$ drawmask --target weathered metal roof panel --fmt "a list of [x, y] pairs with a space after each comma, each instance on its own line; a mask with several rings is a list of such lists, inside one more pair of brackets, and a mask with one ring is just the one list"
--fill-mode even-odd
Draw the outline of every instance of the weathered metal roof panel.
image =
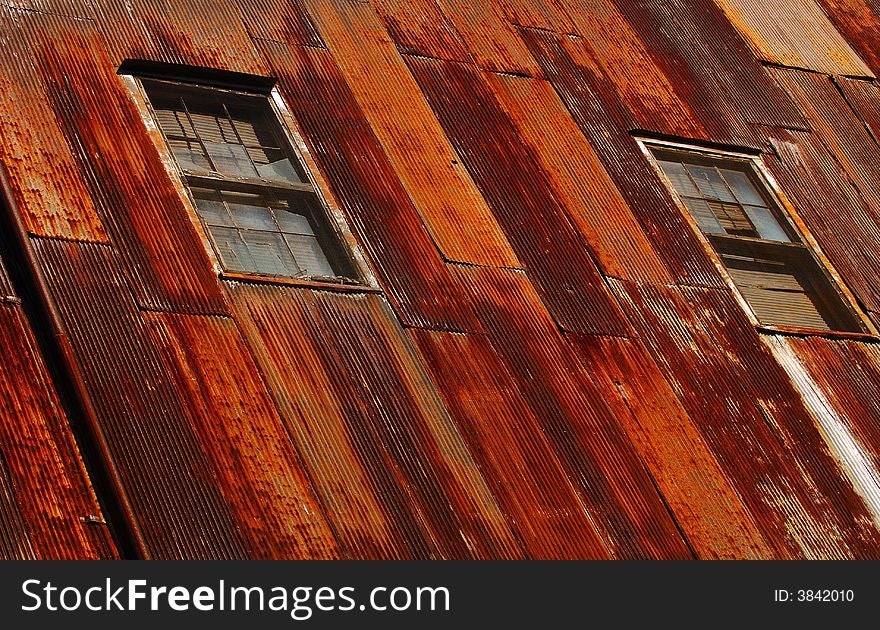
[[880, 71], [880, 51], [877, 46], [877, 34], [880, 30], [880, 9], [874, 0], [815, 0], [822, 8], [831, 21], [852, 47], [866, 63], [875, 75]]
[[752, 46], [758, 58], [776, 64], [808, 69], [829, 74], [839, 74], [861, 76], [873, 76], [871, 71], [836, 29], [822, 9], [814, 0], [775, 0], [772, 4], [755, 0], [715, 0], [733, 24]]
[[478, 71], [458, 63], [408, 57], [407, 62], [449, 137], [481, 191], [526, 270], [536, 283], [551, 312], [562, 327], [572, 332], [593, 332], [623, 335], [628, 329], [593, 260], [542, 172], [518, 137], [516, 131], [488, 85]]

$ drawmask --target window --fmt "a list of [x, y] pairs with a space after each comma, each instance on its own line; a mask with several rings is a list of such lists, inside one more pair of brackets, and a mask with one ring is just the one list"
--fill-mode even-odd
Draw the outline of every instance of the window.
[[288, 277], [339, 283], [357, 283], [355, 268], [330, 224], [314, 187], [292, 147], [267, 95], [144, 78], [141, 82], [151, 105], [157, 123], [189, 188], [196, 210], [225, 272], [272, 277]]
[[760, 175], [754, 164], [754, 158], [729, 156], [715, 152], [673, 149], [652, 145], [651, 151], [682, 202], [717, 254], [738, 290], [760, 322], [765, 325], [804, 329], [866, 332], [860, 320], [847, 304], [832, 279], [805, 243]]

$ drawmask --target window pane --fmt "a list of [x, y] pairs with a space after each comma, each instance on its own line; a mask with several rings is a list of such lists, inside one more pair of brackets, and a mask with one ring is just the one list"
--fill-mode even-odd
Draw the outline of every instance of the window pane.
[[687, 164], [686, 167], [700, 191], [702, 197], [709, 199], [714, 199], [727, 202], [736, 202], [736, 200], [715, 168]]
[[221, 201], [219, 196], [216, 191], [205, 189], [193, 189], [193, 194], [195, 199], [198, 212], [203, 221], [209, 225], [232, 227], [233, 223], [225, 205]]
[[702, 199], [696, 199], [684, 197], [683, 201], [693, 216], [702, 231], [706, 233], [713, 233], [724, 234], [725, 231], [720, 222], [710, 208], [708, 202]]
[[215, 168], [218, 172], [230, 175], [245, 177], [256, 177], [257, 173], [244, 147], [240, 145], [232, 144], [220, 144], [212, 142], [205, 142], [205, 147], [212, 162]]
[[743, 208], [755, 226], [760, 237], [765, 239], [783, 242], [790, 242], [790, 239], [771, 212], [768, 208], [761, 206], [753, 206], [747, 205]]
[[254, 269], [256, 264], [248, 248], [240, 236], [239, 231], [235, 229], [215, 226], [209, 226], [209, 230], [225, 269], [239, 271], [249, 271]]
[[300, 270], [281, 234], [276, 232], [241, 231], [241, 235], [246, 242], [254, 261], [253, 271], [266, 274], [294, 276], [299, 274]]
[[228, 143], [240, 143], [231, 123], [220, 105], [209, 104], [202, 101], [189, 100], [188, 103], [190, 116], [198, 136], [205, 142], [210, 142], [219, 144]]
[[172, 106], [155, 110], [156, 119], [162, 132], [166, 135], [171, 136], [181, 136], [192, 139], [197, 139], [196, 134], [190, 123], [186, 114], [180, 107], [179, 103], [177, 108]]
[[276, 211], [276, 217], [282, 232], [295, 234], [315, 236], [313, 230], [309, 222], [308, 218], [302, 215], [280, 209]]
[[284, 235], [299, 265], [304, 271], [304, 273], [310, 276], [326, 276], [331, 277], [336, 275], [320, 246], [316, 237], [299, 235]]
[[701, 193], [696, 187], [681, 163], [659, 160], [659, 163], [665, 173], [672, 183], [675, 189], [682, 195], [686, 195], [696, 197], [700, 197]]
[[764, 206], [767, 204], [755, 188], [750, 179], [745, 173], [726, 169], [720, 169], [727, 183], [740, 203], [752, 205]]
[[297, 174], [291, 161], [285, 156], [281, 150], [261, 147], [248, 147], [247, 151], [256, 166], [259, 176], [264, 179], [297, 183], [303, 183], [302, 178]]
[[758, 235], [741, 206], [736, 204], [717, 202], [719, 201], [709, 201], [708, 205], [717, 218], [721, 225], [728, 234], [743, 236], [757, 237]]
[[180, 168], [187, 170], [209, 170], [211, 166], [199, 142], [190, 140], [171, 138], [168, 141], [169, 145]]
[[224, 192], [223, 197], [227, 204], [234, 221], [237, 226], [244, 229], [251, 229], [271, 231], [278, 231], [277, 227], [263, 197], [256, 195], [241, 193], [234, 193]]

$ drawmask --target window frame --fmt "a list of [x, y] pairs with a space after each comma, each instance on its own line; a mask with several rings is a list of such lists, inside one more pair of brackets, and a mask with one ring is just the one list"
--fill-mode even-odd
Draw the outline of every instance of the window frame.
[[[754, 327], [761, 332], [848, 339], [879, 340], [878, 331], [818, 244], [764, 163], [759, 150], [719, 148], [649, 137], [634, 137], [635, 141], [677, 204], [679, 209]], [[718, 249], [712, 242], [713, 238], [723, 241], [753, 242], [756, 246], [769, 245], [782, 251], [786, 248], [797, 248], [804, 255], [811, 257], [826, 281], [838, 308], [842, 308], [862, 330], [858, 331], [801, 327], [788, 325], [766, 323], [761, 320], [736, 284]], [[659, 163], [663, 158], [658, 152], [694, 156], [693, 164], [721, 167], [737, 163], [749, 165], [748, 176], [770, 208], [778, 212], [784, 224], [779, 226], [790, 236], [798, 240], [791, 243], [731, 234], [711, 234], [704, 231]], [[827, 303], [829, 296], [817, 290], [814, 294], [823, 303]], [[830, 309], [824, 304], [816, 310], [824, 316]]]
[[[294, 119], [276, 86], [260, 85], [272, 81], [264, 77], [253, 77], [259, 81], [253, 87], [237, 84], [232, 88], [210, 78], [206, 80], [200, 75], [193, 76], [192, 80], [176, 71], [165, 76], [151, 71], [143, 74], [130, 70], [123, 72], [124, 63], [119, 75], [132, 97], [143, 122], [182, 201], [188, 216], [217, 276], [225, 280], [296, 286], [340, 292], [379, 293], [381, 288], [336, 199], [311, 154]], [[300, 184], [289, 182], [225, 175], [211, 171], [195, 171], [179, 165], [161, 128], [142, 80], [159, 81], [187, 89], [202, 89], [265, 98], [280, 132], [281, 139], [286, 142], [293, 158], [297, 159], [307, 183]], [[336, 281], [309, 276], [272, 275], [226, 268], [198, 211], [192, 189], [203, 187], [222, 189], [248, 189], [273, 194], [313, 194], [315, 202], [317, 221], [321, 221], [320, 230], [326, 230], [329, 234], [319, 236], [318, 241], [328, 259], [342, 258], [354, 277]], [[210, 71], [222, 77], [222, 71]]]

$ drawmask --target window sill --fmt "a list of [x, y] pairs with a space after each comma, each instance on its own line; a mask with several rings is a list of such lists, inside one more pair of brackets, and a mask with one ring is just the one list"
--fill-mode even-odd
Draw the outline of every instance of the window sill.
[[805, 337], [818, 337], [830, 339], [837, 339], [852, 340], [873, 343], [880, 343], [880, 337], [874, 334], [868, 333], [805, 328], [785, 326], [761, 325], [757, 325], [756, 328], [759, 332], [792, 336]]
[[346, 293], [382, 293], [382, 289], [358, 283], [349, 284], [345, 283], [327, 282], [316, 280], [279, 276], [271, 276], [238, 272], [225, 271], [220, 273], [220, 278], [226, 280], [265, 284], [291, 286], [312, 289]]

